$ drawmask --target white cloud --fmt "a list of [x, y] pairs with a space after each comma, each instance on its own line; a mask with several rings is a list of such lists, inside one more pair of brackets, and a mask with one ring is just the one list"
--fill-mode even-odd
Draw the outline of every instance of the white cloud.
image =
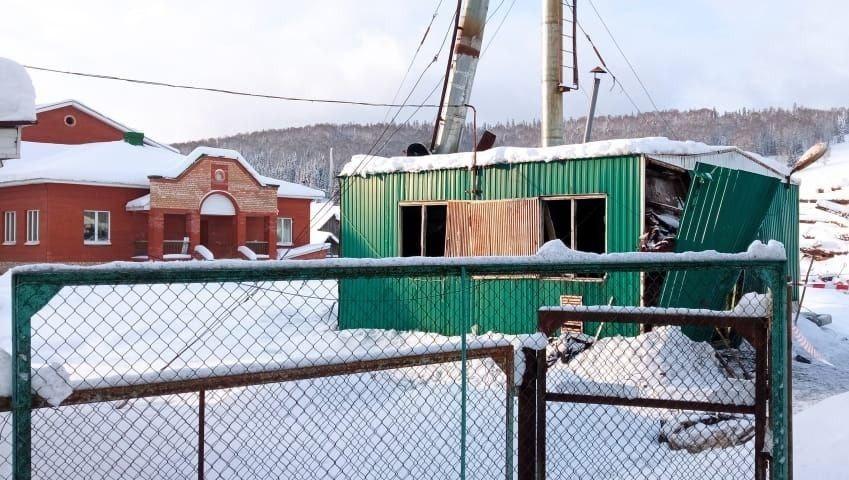
[[[230, 1], [184, 1], [152, 0], [130, 4], [105, 0], [83, 2], [8, 0], [4, 4], [5, 27], [0, 33], [1, 54], [21, 62], [83, 71], [277, 94], [386, 101], [391, 99], [437, 1], [414, 0]], [[720, 109], [800, 104], [827, 106], [848, 105], [849, 47], [841, 18], [849, 18], [849, 2], [813, 0], [802, 6], [790, 0], [738, 2], [729, 0], [659, 1], [648, 4], [631, 0], [593, 0], [662, 108], [716, 107]], [[321, 122], [378, 121], [384, 119], [385, 109], [280, 102], [174, 90], [32, 72], [40, 102], [75, 97], [165, 142], [245, 131]], [[539, 117], [539, 2], [517, 1], [510, 18], [480, 62], [473, 98], [483, 121]], [[583, 2], [580, 19], [641, 109], [652, 109], [587, 3]], [[453, 14], [454, 2], [446, 0], [405, 90], [437, 50]], [[599, 113], [627, 113], [634, 109], [621, 93], [603, 88]], [[436, 84], [444, 69], [444, 56], [430, 68], [414, 98], [419, 99]], [[586, 110], [586, 96], [576, 91], [565, 96], [567, 116], [582, 116]], [[585, 86], [589, 86], [588, 70], [598, 63], [582, 39], [580, 57]], [[494, 34], [504, 7], [485, 31], [487, 40]], [[433, 110], [422, 110], [416, 118], [431, 121]]]

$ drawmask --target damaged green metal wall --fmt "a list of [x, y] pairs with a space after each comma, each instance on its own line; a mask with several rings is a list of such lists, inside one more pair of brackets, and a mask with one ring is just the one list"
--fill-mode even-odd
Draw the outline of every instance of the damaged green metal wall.
[[[797, 272], [798, 222], [798, 186], [784, 187], [776, 178], [699, 163], [693, 173], [694, 179], [681, 221], [676, 251], [716, 250], [722, 252], [741, 252], [755, 239], [783, 241], [787, 247], [791, 272]], [[608, 200], [606, 228], [608, 252], [631, 252], [639, 249], [641, 200], [641, 160], [639, 156], [618, 157], [491, 166], [480, 169], [480, 200], [605, 193]], [[342, 256], [361, 259], [399, 256], [399, 203], [406, 201], [436, 201], [469, 199], [471, 172], [463, 168], [412, 173], [393, 173], [341, 178]], [[527, 333], [536, 330], [536, 309], [544, 305], [557, 305], [563, 294], [581, 295], [585, 305], [640, 305], [640, 279], [637, 273], [615, 273], [600, 281], [579, 281], [526, 278], [477, 278], [472, 280], [474, 327], [481, 332]], [[340, 280], [339, 328], [377, 328], [427, 330], [446, 334], [460, 333], [451, 313], [457, 310], [450, 300], [460, 287], [457, 279], [447, 278]], [[736, 279], [735, 272], [713, 272], [670, 273], [662, 288], [660, 305], [722, 309]], [[604, 335], [637, 333], [636, 331], [604, 331]], [[390, 298], [389, 303], [368, 302], [369, 298]], [[595, 333], [596, 325], [587, 325], [585, 331]]]
[[[699, 163], [693, 172], [693, 179], [682, 217], [675, 247], [675, 252], [714, 250], [724, 253], [734, 253], [744, 251], [752, 241], [758, 238], [768, 211], [773, 204], [779, 184], [778, 179], [748, 172]], [[659, 302], [659, 306], [721, 310], [729, 308], [729, 297], [741, 274], [739, 270], [699, 271], [672, 272], [666, 277]], [[686, 333], [696, 340], [709, 340], [714, 332], [709, 329], [689, 328]]]
[[[606, 228], [608, 252], [628, 252], [637, 250], [640, 233], [641, 191], [641, 159], [639, 155], [617, 157], [490, 166], [479, 169], [481, 194], [478, 199], [485, 200], [602, 193], [607, 195], [607, 215]], [[472, 199], [468, 192], [472, 173], [464, 168], [410, 173], [393, 173], [341, 178], [341, 256], [361, 259], [398, 256], [399, 202]], [[612, 298], [616, 305], [639, 305], [639, 273], [620, 272], [610, 275], [603, 281], [542, 280], [534, 278], [477, 278], [472, 280], [474, 323], [478, 331], [497, 331], [505, 333], [528, 333], [536, 330], [536, 311], [542, 305], [559, 305], [560, 294], [582, 294], [584, 304], [607, 304]], [[446, 334], [458, 334], [456, 323], [450, 317], [457, 309], [450, 305], [453, 292], [460, 288], [455, 279], [342, 280], [339, 286], [340, 303], [339, 320], [340, 328], [395, 328], [433, 331]], [[396, 300], [394, 307], [382, 306], [365, 309], [344, 299], [374, 299], [379, 291]], [[622, 325], [622, 332], [612, 328], [603, 334], [636, 334], [632, 326]], [[587, 330], [595, 333], [595, 326], [587, 326]]]
[[784, 244], [787, 254], [787, 273], [794, 285], [793, 292], [793, 299], [798, 301], [799, 288], [798, 283], [800, 279], [799, 236], [799, 186], [791, 183], [782, 182], [776, 190], [769, 208], [757, 233], [757, 239], [765, 242], [771, 239], [780, 241]]

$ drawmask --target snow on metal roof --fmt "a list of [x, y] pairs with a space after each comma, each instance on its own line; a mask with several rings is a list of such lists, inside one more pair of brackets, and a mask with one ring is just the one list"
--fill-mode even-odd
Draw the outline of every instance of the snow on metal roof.
[[277, 256], [278, 260], [294, 259], [312, 253], [314, 253], [329, 249], [330, 245], [326, 243], [313, 243], [309, 244], [287, 249], [278, 249], [278, 254]]
[[340, 209], [339, 205], [328, 204], [328, 202], [316, 202], [311, 205], [311, 219], [310, 226], [311, 230], [317, 230], [324, 226], [330, 218], [334, 218], [338, 221], [341, 220], [340, 213]]
[[127, 211], [150, 211], [151, 198], [150, 194], [147, 194], [132, 200], [127, 203], [125, 207]]
[[[305, 186], [260, 175], [236, 151], [203, 147], [199, 147], [187, 156], [166, 149], [148, 145], [135, 146], [123, 141], [70, 145], [29, 142], [21, 142], [21, 158], [6, 161], [0, 171], [0, 187], [22, 184], [41, 183], [74, 183], [149, 188], [149, 176], [176, 177], [204, 155], [231, 158], [241, 163], [261, 184], [278, 186], [278, 196], [290, 198], [324, 198], [323, 192]], [[144, 208], [141, 203], [133, 206]]]
[[789, 171], [780, 164], [756, 154], [731, 146], [713, 146], [693, 141], [676, 141], [663, 137], [640, 138], [607, 140], [578, 144], [538, 148], [500, 147], [476, 153], [476, 159], [472, 152], [411, 157], [394, 157], [388, 158], [365, 155], [355, 155], [343, 168], [339, 175], [348, 176], [398, 172], [420, 172], [434, 170], [470, 168], [473, 160], [477, 166], [486, 166], [504, 164], [527, 163], [633, 155], [664, 156], [684, 156], [689, 157], [728, 153], [742, 160], [728, 167], [739, 167], [744, 164], [749, 171], [784, 179]]
[[[139, 131], [125, 125], [113, 119], [74, 99], [69, 99], [46, 104], [40, 104], [35, 107], [36, 113], [53, 110], [59, 108], [71, 106], [105, 123], [122, 132]], [[146, 136], [145, 135], [143, 142], [147, 145], [155, 146], [167, 149], [177, 153], [177, 149], [169, 145], [158, 142]]]
[[35, 91], [28, 73], [21, 65], [9, 59], [0, 57], [0, 123], [27, 124], [36, 121], [35, 106]]

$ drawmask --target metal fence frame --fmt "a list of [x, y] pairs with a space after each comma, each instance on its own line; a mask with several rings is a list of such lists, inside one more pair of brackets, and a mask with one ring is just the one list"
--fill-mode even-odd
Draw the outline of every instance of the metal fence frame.
[[[769, 425], [772, 436], [772, 461], [770, 465], [770, 478], [777, 480], [789, 479], [791, 475], [789, 327], [786, 320], [788, 303], [785, 275], [785, 260], [769, 259], [754, 259], [738, 254], [722, 254], [696, 259], [670, 254], [649, 254], [634, 256], [618, 256], [614, 254], [584, 259], [549, 259], [536, 257], [397, 259], [341, 259], [298, 262], [216, 262], [167, 266], [156, 264], [121, 264], [105, 268], [65, 267], [53, 266], [24, 268], [12, 274], [12, 349], [13, 387], [11, 403], [13, 476], [14, 480], [29, 480], [31, 476], [31, 415], [34, 403], [31, 387], [31, 318], [65, 286], [94, 285], [132, 285], [162, 283], [192, 283], [311, 280], [375, 277], [392, 277], [455, 276], [467, 287], [473, 275], [557, 275], [566, 272], [613, 272], [704, 269], [744, 269], [756, 271], [763, 285], [772, 292], [772, 321], [770, 325], [770, 400]], [[471, 326], [471, 296], [468, 288], [462, 288], [463, 297], [460, 321], [468, 328], [463, 328], [461, 358], [464, 368], [467, 353], [465, 335]], [[465, 472], [464, 449], [461, 453], [461, 477]]]
[[[704, 326], [714, 328], [731, 328], [742, 335], [755, 349], [755, 393], [753, 405], [734, 404], [717, 401], [708, 402], [669, 398], [621, 397], [609, 395], [593, 395], [548, 391], [546, 378], [548, 372], [545, 350], [524, 349], [527, 363], [534, 366], [525, 370], [519, 393], [520, 398], [534, 399], [534, 401], [519, 401], [520, 432], [529, 440], [525, 454], [524, 475], [520, 474], [519, 478], [544, 480], [546, 476], [546, 402], [580, 403], [600, 405], [626, 406], [724, 413], [751, 414], [755, 419], [754, 454], [753, 463], [756, 480], [766, 480], [768, 456], [764, 451], [767, 429], [767, 398], [769, 394], [768, 375], [769, 337], [770, 317], [746, 317], [691, 314], [654, 314], [639, 312], [626, 312], [613, 314], [594, 311], [571, 311], [567, 309], [541, 309], [538, 315], [539, 330], [550, 337], [555, 335], [558, 329], [567, 325], [569, 321], [647, 324], [654, 326]], [[530, 456], [532, 450], [535, 454], [531, 463]]]

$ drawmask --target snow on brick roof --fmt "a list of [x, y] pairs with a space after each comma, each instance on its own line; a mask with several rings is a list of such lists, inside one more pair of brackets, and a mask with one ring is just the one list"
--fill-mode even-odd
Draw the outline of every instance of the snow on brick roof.
[[[200, 147], [187, 156], [166, 149], [148, 145], [135, 146], [123, 141], [70, 145], [29, 142], [21, 142], [21, 158], [5, 161], [0, 171], [0, 186], [30, 183], [77, 183], [149, 188], [149, 176], [176, 177], [203, 155], [231, 158], [240, 162], [261, 184], [278, 186], [278, 196], [296, 198], [323, 198], [323, 192], [305, 186], [260, 175], [235, 151]], [[140, 203], [134, 207], [143, 208], [142, 198], [131, 201]]]
[[[777, 163], [750, 152], [746, 152], [732, 146], [713, 146], [693, 141], [676, 141], [663, 137], [647, 137], [643, 138], [607, 140], [578, 144], [538, 148], [499, 147], [477, 153], [475, 161], [477, 166], [485, 166], [501, 164], [547, 162], [562, 160], [596, 158], [639, 154], [652, 155], [667, 155], [690, 156], [733, 152], [760, 166], [764, 174], [784, 178], [788, 172], [786, 168]], [[472, 151], [463, 153], [432, 155], [416, 157], [396, 157], [388, 158], [365, 155], [355, 155], [343, 168], [339, 176], [348, 176], [398, 172], [418, 172], [434, 170], [470, 168], [474, 157]]]
[[160, 174], [164, 171], [168, 171], [186, 162], [184, 156], [166, 149], [150, 146], [135, 146], [123, 141], [113, 141], [74, 145], [54, 144], [30, 142], [21, 142], [21, 155], [19, 159], [5, 161], [0, 171], [0, 184], [59, 182], [104, 184], [147, 188], [149, 185], [148, 176]]
[[278, 197], [314, 199], [320, 199], [326, 197], [323, 191], [311, 188], [301, 184], [284, 181], [265, 176], [260, 176], [261, 182], [271, 185], [278, 185]]
[[24, 68], [14, 61], [0, 57], [0, 122], [21, 123], [31, 123], [36, 120], [35, 107], [35, 92], [30, 77]]

